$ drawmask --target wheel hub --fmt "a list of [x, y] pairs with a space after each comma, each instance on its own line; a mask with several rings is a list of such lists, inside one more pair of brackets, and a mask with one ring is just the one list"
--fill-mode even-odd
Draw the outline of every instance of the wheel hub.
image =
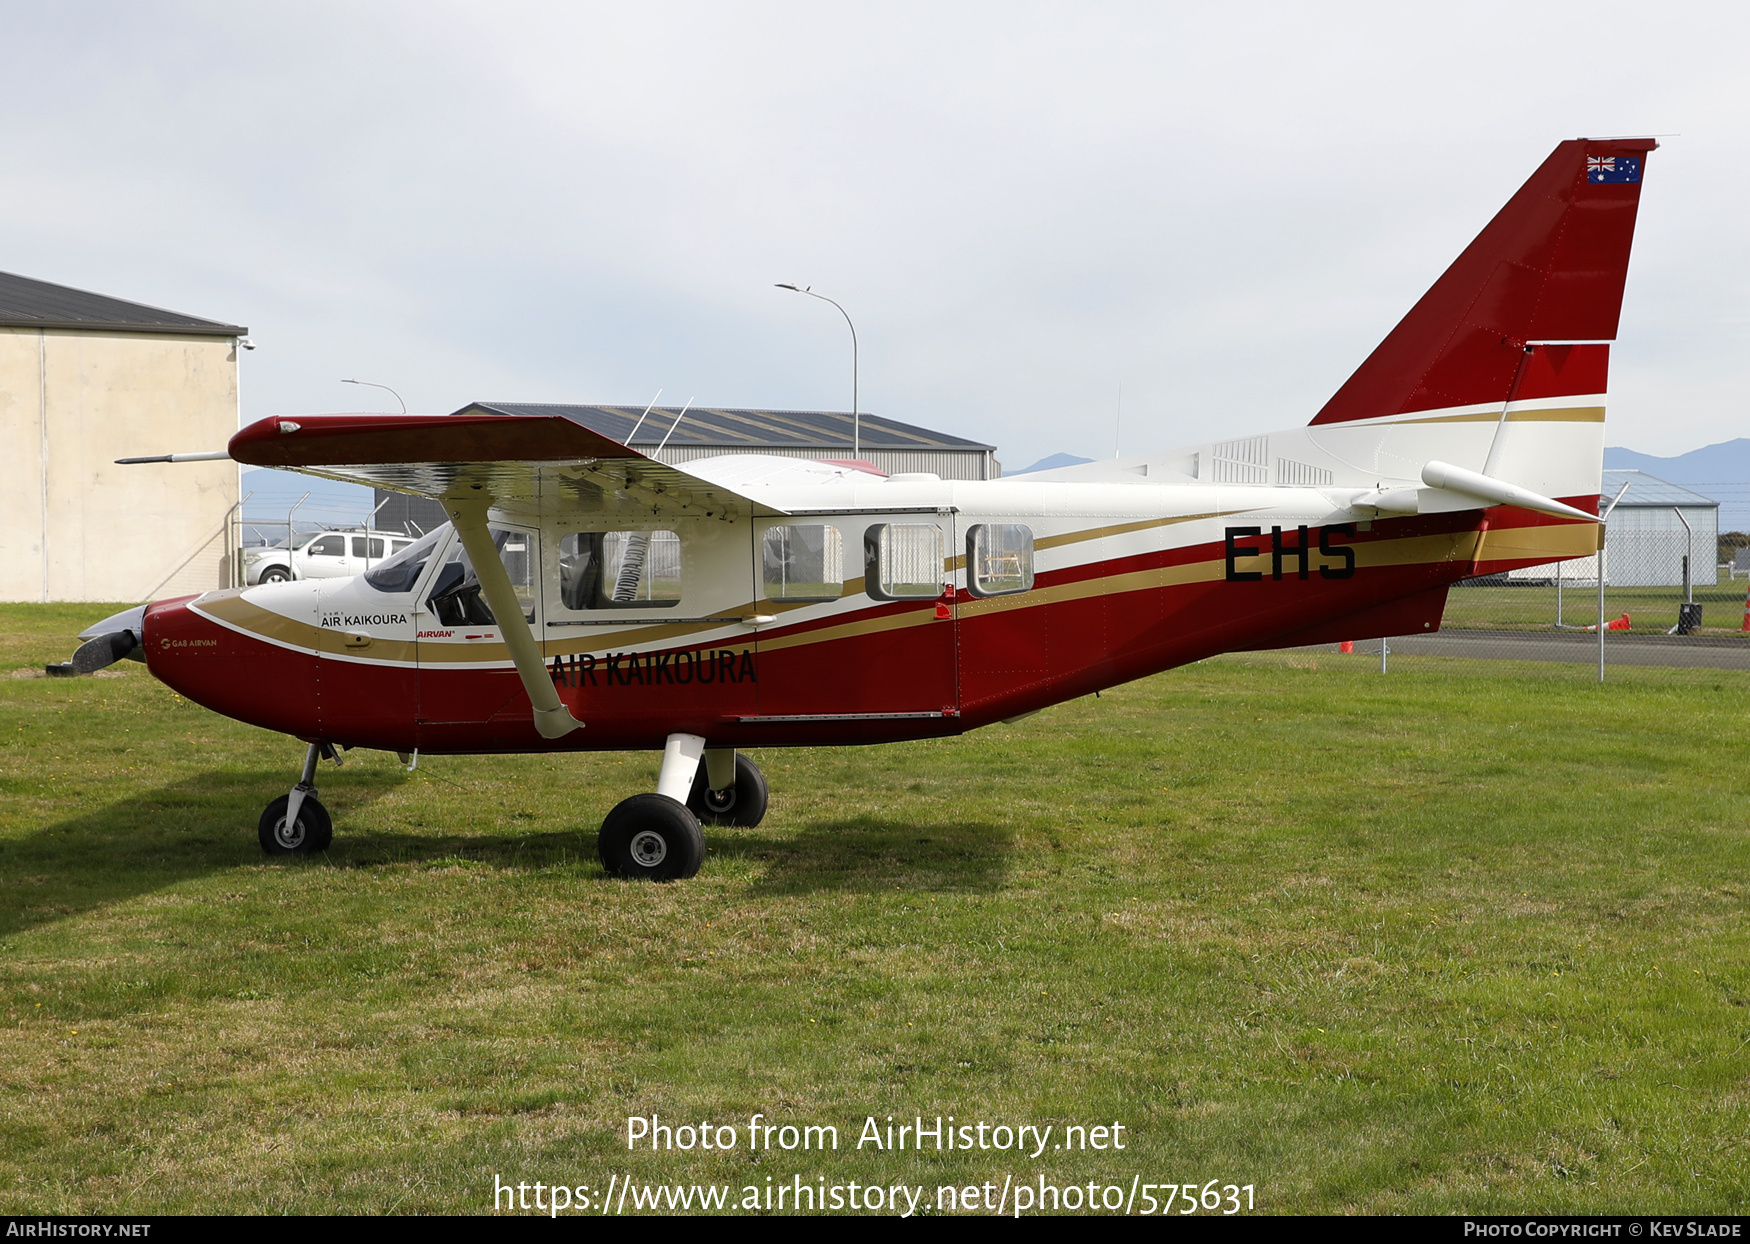
[[720, 791], [711, 790], [707, 788], [704, 795], [704, 801], [708, 809], [714, 814], [720, 815], [730, 812], [734, 808], [736, 801], [736, 788], [732, 785]]
[[275, 826], [273, 833], [274, 840], [282, 848], [289, 851], [294, 851], [304, 842], [305, 832], [301, 816], [296, 823], [289, 824], [283, 816]]
[[630, 843], [630, 855], [637, 865], [644, 868], [652, 868], [662, 863], [668, 853], [667, 841], [659, 834], [645, 829], [634, 835]]

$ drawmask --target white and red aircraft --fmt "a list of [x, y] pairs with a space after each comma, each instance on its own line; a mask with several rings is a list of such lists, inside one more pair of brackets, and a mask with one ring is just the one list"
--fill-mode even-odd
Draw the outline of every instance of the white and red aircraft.
[[367, 573], [349, 580], [278, 583], [155, 602], [98, 624], [64, 670], [84, 673], [130, 655], [190, 700], [309, 744], [300, 781], [263, 811], [258, 836], [270, 854], [324, 850], [333, 830], [313, 784], [318, 759], [352, 746], [428, 754], [663, 749], [657, 792], [628, 797], [601, 824], [599, 854], [608, 873], [664, 880], [694, 875], [704, 855], [701, 822], [757, 825], [767, 807], [764, 777], [742, 749], [875, 743], [961, 733], [1213, 654], [1437, 630], [1451, 583], [1596, 551], [1608, 342], [1615, 336], [1649, 140], [1578, 140], [1560, 145], [1306, 427], [994, 481], [964, 482], [786, 458], [738, 454], [667, 466], [548, 407], [475, 404], [447, 417], [338, 415], [262, 419], [230, 440], [232, 459], [437, 498], [453, 521]]

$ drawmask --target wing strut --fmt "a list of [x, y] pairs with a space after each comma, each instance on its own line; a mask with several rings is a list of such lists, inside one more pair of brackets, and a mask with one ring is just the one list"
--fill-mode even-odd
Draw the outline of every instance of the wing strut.
[[444, 504], [474, 568], [476, 576], [533, 707], [534, 722], [542, 738], [555, 739], [584, 726], [559, 699], [488, 528], [487, 515], [489, 500], [484, 494], [478, 499], [445, 498]]

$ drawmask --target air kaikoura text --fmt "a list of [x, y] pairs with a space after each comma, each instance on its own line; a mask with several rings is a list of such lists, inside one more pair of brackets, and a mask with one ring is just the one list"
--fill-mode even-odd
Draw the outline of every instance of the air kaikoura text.
[[744, 648], [738, 651], [726, 649], [634, 652], [611, 652], [600, 658], [588, 653], [559, 656], [549, 661], [549, 672], [555, 686], [612, 686], [730, 682], [757, 682], [757, 667], [752, 651]]

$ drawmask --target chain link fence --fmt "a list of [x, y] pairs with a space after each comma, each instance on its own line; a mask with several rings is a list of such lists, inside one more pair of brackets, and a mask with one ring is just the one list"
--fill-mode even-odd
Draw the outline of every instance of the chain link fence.
[[[1611, 665], [1674, 666], [1750, 670], [1750, 567], [1736, 568], [1722, 557], [1712, 532], [1611, 530], [1603, 554], [1459, 583], [1450, 590], [1440, 633], [1386, 640], [1387, 660], [1420, 656], [1463, 656], [1598, 664], [1601, 678]], [[1357, 653], [1379, 660], [1381, 640], [1355, 644]], [[1597, 633], [1603, 623], [1602, 657]]]

